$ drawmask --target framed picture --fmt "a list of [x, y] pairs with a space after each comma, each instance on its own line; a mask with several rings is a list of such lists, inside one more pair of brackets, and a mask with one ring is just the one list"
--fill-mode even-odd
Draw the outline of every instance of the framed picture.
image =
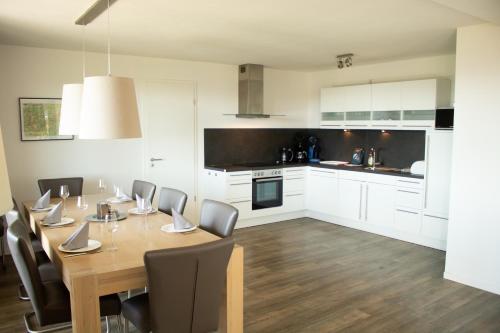
[[33, 141], [56, 140], [74, 140], [74, 135], [59, 135], [59, 127], [61, 103], [61, 98], [19, 98], [20, 117], [21, 137], [21, 141]]

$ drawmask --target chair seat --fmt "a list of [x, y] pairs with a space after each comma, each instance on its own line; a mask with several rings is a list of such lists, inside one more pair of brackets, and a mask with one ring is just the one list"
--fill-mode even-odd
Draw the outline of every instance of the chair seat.
[[133, 297], [124, 301], [122, 304], [122, 313], [125, 318], [131, 322], [138, 329], [142, 332], [150, 332], [151, 330], [150, 312], [149, 305], [149, 297], [147, 293], [145, 293]]
[[60, 273], [58, 271], [54, 265], [50, 262], [46, 262], [39, 265], [38, 268], [40, 273], [41, 279], [43, 282], [56, 281], [60, 281], [61, 279]]
[[[44, 298], [46, 302], [44, 306], [45, 318], [44, 322], [39, 324], [44, 326], [59, 323], [71, 321], [71, 313], [70, 296], [68, 291], [62, 281], [50, 281], [43, 283], [44, 287]], [[117, 294], [113, 294], [100, 297], [100, 316], [110, 316], [119, 315], [121, 312], [121, 303]]]

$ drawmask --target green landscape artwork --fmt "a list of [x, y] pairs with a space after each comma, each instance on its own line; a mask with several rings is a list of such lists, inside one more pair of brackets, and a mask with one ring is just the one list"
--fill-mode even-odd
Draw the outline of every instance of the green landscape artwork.
[[59, 135], [59, 127], [61, 103], [61, 99], [55, 98], [20, 98], [19, 101], [20, 106], [21, 134], [21, 141], [28, 141], [51, 140], [69, 140], [73, 139], [73, 136], [64, 135]]

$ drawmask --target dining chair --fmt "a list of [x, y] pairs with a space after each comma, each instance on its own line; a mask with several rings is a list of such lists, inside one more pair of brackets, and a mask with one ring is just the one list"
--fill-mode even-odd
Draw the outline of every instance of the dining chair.
[[135, 200], [136, 198], [136, 194], [147, 200], [152, 204], [153, 200], [156, 188], [156, 185], [152, 183], [144, 181], [138, 180], [134, 180], [132, 190], [132, 199]]
[[179, 248], [150, 251], [145, 253], [144, 258], [150, 292], [136, 296], [124, 301], [122, 305], [122, 312], [125, 319], [125, 332], [128, 333], [128, 326], [129, 320], [141, 332], [182, 332], [201, 333], [217, 331], [219, 323], [219, 310], [222, 293], [226, 277], [227, 266], [235, 243], [231, 238], [227, 238], [204, 244]]
[[[34, 256], [34, 252], [26, 233], [26, 228], [18, 218], [10, 224], [7, 230], [7, 238], [10, 251], [21, 280], [25, 287], [31, 301], [34, 312], [26, 313], [24, 316], [25, 325], [28, 332], [51, 332], [64, 329], [71, 327], [71, 309], [69, 293], [66, 287], [60, 279], [53, 281], [43, 281]], [[119, 330], [121, 331], [121, 322], [120, 318], [121, 308], [121, 304], [118, 295], [114, 294], [100, 297], [100, 304], [101, 316], [116, 316]], [[109, 333], [109, 320], [106, 318], [107, 327]]]
[[70, 196], [78, 196], [82, 195], [83, 183], [83, 177], [72, 177], [70, 178], [65, 178], [43, 179], [39, 179], [38, 184], [42, 195], [50, 189], [51, 191], [51, 198], [55, 198], [59, 197], [60, 191], [60, 187], [63, 185], [67, 185], [69, 190]]
[[176, 189], [163, 187], [161, 188], [160, 193], [158, 204], [158, 210], [168, 215], [172, 216], [172, 208], [177, 212], [182, 215], [184, 211], [188, 197], [186, 193]]
[[6, 222], [5, 220], [5, 216], [1, 216], [0, 219], [0, 224], [1, 222], [0, 229], [0, 247], [2, 264], [1, 262], [2, 269], [6, 270], [5, 269], [5, 253], [4, 244], [5, 226]]
[[199, 228], [223, 238], [232, 236], [238, 217], [239, 212], [236, 208], [228, 204], [222, 202], [206, 199], [205, 199], [202, 204], [200, 215], [200, 219]]

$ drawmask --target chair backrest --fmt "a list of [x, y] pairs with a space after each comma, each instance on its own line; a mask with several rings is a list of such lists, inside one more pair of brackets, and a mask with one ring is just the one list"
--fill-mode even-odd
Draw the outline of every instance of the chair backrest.
[[182, 332], [201, 333], [217, 331], [219, 319], [219, 310], [222, 290], [226, 276], [227, 267], [234, 245], [233, 240], [229, 238], [194, 246], [146, 252], [144, 258], [148, 278], [151, 324], [153, 332]]
[[78, 196], [82, 195], [83, 181], [83, 177], [74, 177], [70, 178], [66, 178], [46, 179], [39, 179], [38, 184], [42, 195], [46, 193], [50, 188], [51, 192], [51, 197], [54, 198], [59, 197], [60, 193], [60, 187], [63, 185], [67, 185], [69, 190], [70, 196]]
[[156, 185], [149, 182], [138, 180], [134, 180], [132, 190], [132, 199], [135, 200], [136, 198], [136, 194], [147, 200], [152, 203], [153, 201], [154, 196], [156, 188]]
[[231, 236], [233, 232], [239, 213], [235, 207], [225, 203], [207, 199], [202, 202], [200, 217], [200, 228], [223, 238]]
[[22, 222], [27, 223], [26, 220], [26, 219], [22, 211], [20, 210], [18, 205], [14, 197], [12, 197], [13, 205], [13, 211], [18, 213], [18, 217]]
[[14, 262], [22, 282], [28, 294], [38, 320], [42, 326], [45, 321], [44, 314], [44, 289], [42, 283], [35, 256], [27, 229], [23, 222], [18, 219], [13, 221], [9, 219], [16, 217], [13, 213], [10, 217], [8, 213], [7, 218], [9, 222], [9, 226], [7, 230], [7, 239], [9, 248]]
[[183, 214], [186, 204], [188, 198], [187, 194], [179, 190], [168, 188], [163, 187], [160, 191], [158, 206], [158, 210], [168, 215], [172, 215], [172, 208], [180, 214]]

